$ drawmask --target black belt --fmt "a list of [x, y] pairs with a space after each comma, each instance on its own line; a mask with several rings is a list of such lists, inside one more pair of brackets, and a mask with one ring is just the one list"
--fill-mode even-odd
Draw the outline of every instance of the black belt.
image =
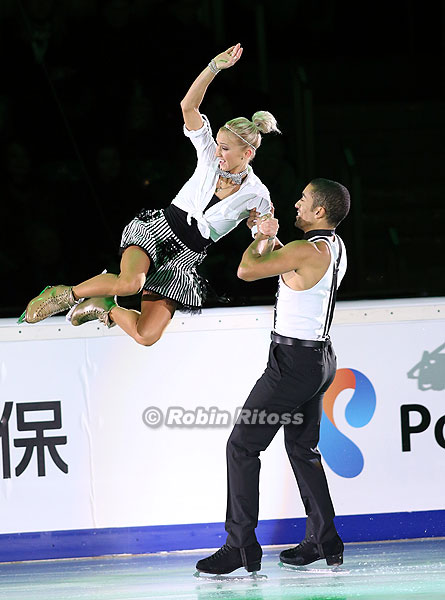
[[309, 347], [318, 348], [323, 348], [330, 344], [330, 340], [321, 341], [315, 340], [303, 340], [296, 338], [289, 337], [283, 336], [274, 332], [271, 332], [271, 338], [273, 342], [280, 344], [295, 346]]

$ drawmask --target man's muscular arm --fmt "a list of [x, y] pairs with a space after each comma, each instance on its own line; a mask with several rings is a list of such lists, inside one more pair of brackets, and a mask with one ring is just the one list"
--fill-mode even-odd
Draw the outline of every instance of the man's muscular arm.
[[278, 221], [274, 218], [270, 218], [260, 223], [259, 232], [256, 238], [243, 254], [238, 270], [238, 277], [246, 281], [253, 281], [264, 278], [271, 277], [299, 269], [303, 263], [317, 259], [316, 255], [320, 253], [314, 244], [304, 241], [294, 241], [278, 249], [273, 252], [276, 244], [276, 234], [278, 230]]

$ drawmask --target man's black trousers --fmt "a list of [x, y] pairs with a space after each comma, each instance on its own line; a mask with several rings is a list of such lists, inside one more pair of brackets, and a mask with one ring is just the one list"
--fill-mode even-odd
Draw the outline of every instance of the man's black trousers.
[[[255, 529], [258, 523], [260, 458], [259, 453], [268, 447], [281, 425], [273, 415], [279, 415], [290, 424], [284, 424], [285, 446], [300, 492], [307, 516], [306, 537], [311, 537], [315, 543], [323, 543], [337, 534], [333, 521], [334, 511], [317, 444], [318, 444], [323, 395], [333, 380], [336, 372], [336, 357], [330, 341], [322, 348], [291, 346], [271, 342], [268, 364], [264, 373], [254, 386], [227, 443], [228, 498], [226, 519], [227, 543], [234, 547], [244, 547], [256, 542]], [[247, 423], [249, 413], [256, 415], [256, 423]], [[300, 417], [301, 413], [302, 424], [289, 423], [289, 414], [294, 422], [300, 422]]]

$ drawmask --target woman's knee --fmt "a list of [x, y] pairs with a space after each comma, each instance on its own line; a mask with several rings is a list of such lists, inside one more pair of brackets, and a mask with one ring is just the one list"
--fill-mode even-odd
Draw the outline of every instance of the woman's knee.
[[119, 275], [117, 280], [116, 287], [116, 295], [123, 296], [135, 295], [139, 293], [142, 289], [145, 282], [145, 275], [141, 274], [130, 278]]
[[137, 338], [138, 343], [144, 346], [151, 346], [155, 344], [162, 336], [162, 331], [154, 330], [145, 328], [145, 329], [140, 330], [138, 326], [137, 330], [138, 336], [138, 340]]
[[150, 337], [138, 338], [138, 343], [146, 347], [149, 347], [154, 345], [160, 338], [160, 336], [152, 336], [154, 337]]

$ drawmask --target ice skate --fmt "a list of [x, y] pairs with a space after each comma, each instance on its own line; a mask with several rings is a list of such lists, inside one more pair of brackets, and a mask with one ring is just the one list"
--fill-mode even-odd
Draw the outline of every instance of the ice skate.
[[198, 574], [202, 573], [214, 575], [223, 575], [231, 573], [239, 568], [244, 567], [250, 573], [255, 573], [261, 569], [262, 548], [257, 542], [256, 542], [244, 548], [235, 548], [226, 544], [212, 555], [197, 562], [196, 567]]
[[321, 559], [325, 559], [328, 566], [334, 567], [338, 567], [343, 564], [343, 558], [344, 544], [338, 535], [332, 539], [321, 544], [317, 544], [310, 539], [306, 538], [301, 543], [294, 547], [280, 552], [280, 561], [286, 566], [301, 567], [312, 563]]
[[70, 309], [75, 306], [78, 301], [75, 299], [71, 286], [58, 285], [56, 286], [48, 286], [37, 296], [28, 303], [27, 307], [18, 320], [18, 323], [26, 322], [29, 323], [36, 323], [45, 319], [51, 316]]
[[111, 319], [109, 313], [117, 304], [114, 297], [93, 297], [85, 300], [73, 308], [67, 316], [67, 320], [74, 326], [79, 326], [89, 321], [98, 320], [110, 328], [116, 324]]
[[260, 574], [257, 572], [253, 572], [245, 575], [241, 573], [235, 574], [221, 575], [209, 574], [199, 571], [197, 571], [192, 575], [200, 580], [212, 582], [211, 581], [217, 582], [228, 581], [232, 582], [235, 581], [253, 581], [264, 580], [268, 579], [266, 574]]

